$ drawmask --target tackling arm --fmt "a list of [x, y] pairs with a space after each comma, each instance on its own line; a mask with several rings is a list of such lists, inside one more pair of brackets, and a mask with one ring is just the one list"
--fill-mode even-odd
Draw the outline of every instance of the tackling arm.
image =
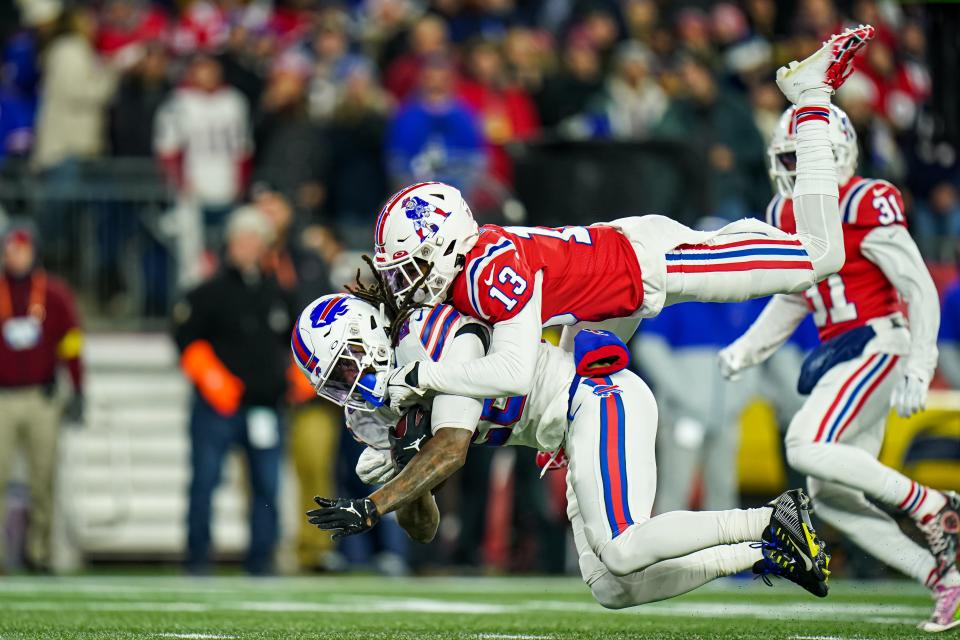
[[743, 335], [719, 353], [721, 370], [726, 378], [731, 378], [741, 371], [761, 363], [777, 351], [792, 334], [809, 312], [808, 306], [802, 294], [778, 294], [771, 299], [754, 322]]
[[[441, 394], [433, 399], [431, 407], [431, 430], [434, 434], [402, 470], [399, 475], [370, 496], [381, 514], [414, 503], [418, 497], [429, 496], [430, 491], [445, 480], [463, 465], [475, 430], [482, 411], [482, 402], [471, 398]], [[484, 352], [484, 345], [481, 337], [467, 328], [480, 326], [470, 323], [459, 330], [443, 359], [444, 362], [470, 362], [480, 358]]]
[[528, 394], [533, 383], [542, 328], [541, 312], [542, 274], [536, 273], [533, 296], [516, 316], [493, 325], [489, 354], [468, 362], [419, 362], [415, 381], [420, 388], [447, 394], [475, 398], [505, 397]]
[[436, 435], [428, 440], [405, 468], [392, 480], [369, 496], [380, 516], [411, 504], [431, 491], [449, 477], [464, 464], [471, 441], [473, 430], [454, 428], [441, 428]]

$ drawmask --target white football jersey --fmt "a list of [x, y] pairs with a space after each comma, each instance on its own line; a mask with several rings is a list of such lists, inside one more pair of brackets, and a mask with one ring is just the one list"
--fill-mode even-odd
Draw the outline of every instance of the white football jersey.
[[243, 95], [233, 88], [226, 87], [207, 93], [194, 88], [185, 87], [176, 90], [158, 111], [155, 124], [155, 149], [159, 155], [182, 154], [184, 182], [202, 204], [225, 205], [233, 203], [242, 193], [242, 166], [252, 148], [248, 103]]
[[[451, 397], [438, 397], [433, 404], [431, 417], [434, 431], [441, 426], [454, 425], [471, 428], [477, 411], [471, 409], [471, 405], [478, 405], [480, 416], [475, 433], [474, 443], [494, 446], [511, 445], [529, 446], [544, 451], [553, 451], [561, 446], [568, 421], [569, 390], [576, 373], [572, 355], [550, 344], [540, 343], [538, 351], [536, 373], [531, 391], [527, 396], [479, 400], [456, 397], [457, 407], [444, 402]], [[475, 325], [477, 331], [489, 335], [489, 326], [473, 318], [462, 315], [449, 305], [443, 304], [413, 312], [400, 332], [400, 341], [396, 350], [397, 366], [419, 360], [440, 360], [451, 356], [451, 346], [458, 333], [468, 325]], [[484, 355], [478, 338], [474, 358]]]

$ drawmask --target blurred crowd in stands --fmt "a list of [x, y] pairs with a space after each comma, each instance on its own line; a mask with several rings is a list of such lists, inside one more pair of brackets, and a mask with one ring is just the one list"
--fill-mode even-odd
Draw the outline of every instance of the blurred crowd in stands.
[[862, 173], [892, 180], [912, 195], [913, 227], [929, 256], [950, 253], [960, 220], [955, 149], [941, 140], [926, 107], [933, 87], [926, 62], [926, 15], [922, 8], [879, 0], [777, 2], [770, 0], [668, 2], [653, 0], [194, 0], [104, 0], [71, 4], [61, 0], [17, 0], [17, 15], [5, 16], [0, 106], [0, 159], [24, 158], [54, 185], [78, 179], [77, 163], [95, 157], [157, 157], [180, 193], [202, 209], [207, 230], [216, 235], [227, 211], [260, 187], [280, 193], [293, 208], [296, 233], [317, 224], [333, 229], [353, 247], [366, 248], [369, 224], [385, 195], [400, 184], [431, 178], [462, 186], [475, 202], [502, 202], [513, 181], [510, 145], [538, 139], [683, 139], [699, 149], [708, 168], [709, 214], [730, 218], [761, 213], [769, 195], [764, 144], [785, 104], [771, 77], [775, 67], [808, 51], [843, 24], [872, 22], [880, 34], [837, 99], [860, 131]]
[[[184, 291], [215, 275], [173, 310], [177, 341], [185, 355], [200, 342], [214, 342], [214, 352], [184, 359], [184, 370], [196, 386], [191, 429], [194, 471], [190, 512], [190, 569], [208, 571], [210, 499], [226, 449], [240, 443], [249, 455], [253, 498], [275, 503], [281, 447], [289, 447], [307, 505], [311, 495], [361, 494], [351, 470], [359, 447], [344, 435], [338, 410], [318, 401], [299, 374], [254, 400], [243, 395], [257, 383], [256, 363], [240, 365], [224, 355], [254, 334], [236, 334], [236, 344], [216, 347], [221, 333], [186, 328], [198, 302], [219, 285], [270, 291], [240, 310], [214, 305], [209, 314], [251, 313], [258, 330], [284, 337], [292, 313], [353, 278], [349, 250], [370, 251], [372, 221], [388, 193], [407, 182], [436, 179], [457, 185], [487, 220], [519, 219], [502, 210], [513, 200], [516, 150], [539, 141], [679, 141], [704, 162], [705, 214], [725, 219], [761, 215], [771, 195], [765, 146], [786, 104], [772, 79], [777, 66], [808, 53], [845, 24], [872, 23], [879, 33], [836, 99], [859, 131], [861, 174], [892, 180], [907, 196], [911, 227], [928, 259], [951, 260], [960, 228], [960, 181], [954, 148], [929, 108], [933, 87], [927, 59], [928, 16], [923, 7], [881, 1], [453, 0], [266, 0], [19, 0], [0, 10], [0, 177], [24, 169], [39, 179], [44, 195], [77, 193], [89, 162], [155, 160], [175, 195], [175, 224], [183, 233], [176, 253], [178, 283]], [[532, 456], [486, 450], [472, 453], [464, 471], [439, 497], [446, 520], [436, 547], [407, 556], [402, 538], [388, 526], [334, 550], [328, 537], [305, 526], [298, 541], [299, 563], [304, 568], [339, 568], [346, 561], [374, 557], [385, 573], [443, 561], [502, 569], [562, 571], [565, 527], [561, 473], [539, 483]], [[678, 444], [661, 501], [671, 509], [688, 505], [699, 464], [712, 492], [699, 504], [724, 509], [736, 501], [732, 462], [737, 446], [734, 422], [748, 397], [732, 398], [715, 374], [698, 406], [681, 408], [685, 393], [670, 399], [669, 381], [652, 381], [668, 418], [661, 437]], [[689, 365], [691, 375], [713, 369], [702, 363], [753, 319], [745, 305], [723, 310], [689, 307], [686, 314], [716, 314], [717, 335], [685, 332], [681, 317], [654, 325], [636, 348], [644, 361]], [[253, 573], [271, 572], [267, 549], [277, 542], [275, 508], [252, 513], [255, 545], [246, 567]], [[40, 246], [57, 247], [56, 199], [34, 220]], [[229, 401], [206, 395], [203, 379], [213, 366], [231, 386]], [[269, 418], [259, 409], [287, 407]], [[797, 401], [787, 397], [785, 416]], [[231, 428], [237, 414], [246, 426]], [[276, 353], [288, 357], [280, 338]]]

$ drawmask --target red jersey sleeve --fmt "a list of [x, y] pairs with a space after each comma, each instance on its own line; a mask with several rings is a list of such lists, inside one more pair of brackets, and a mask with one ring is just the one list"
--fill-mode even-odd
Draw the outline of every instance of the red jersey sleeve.
[[493, 323], [509, 320], [517, 315], [529, 302], [533, 294], [534, 274], [525, 263], [511, 240], [501, 237], [498, 241], [488, 244], [485, 250], [468, 262], [464, 270], [467, 303], [474, 317]]
[[868, 228], [881, 226], [898, 225], [906, 226], [905, 210], [902, 195], [895, 186], [884, 180], [864, 180], [853, 188], [841, 204], [841, 214], [845, 224], [857, 227]]

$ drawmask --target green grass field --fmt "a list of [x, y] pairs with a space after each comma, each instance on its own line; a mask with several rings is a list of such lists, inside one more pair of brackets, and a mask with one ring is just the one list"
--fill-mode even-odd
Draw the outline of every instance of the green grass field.
[[810, 597], [792, 585], [777, 580], [773, 589], [751, 580], [725, 580], [678, 599], [618, 612], [602, 610], [579, 580], [571, 578], [434, 578], [388, 579], [368, 577], [280, 578], [271, 579], [151, 577], [0, 578], [0, 639], [82, 639], [177, 638], [197, 640], [299, 638], [447, 638], [489, 640], [656, 638], [749, 638], [807, 640], [928, 637], [913, 626], [928, 615], [933, 602], [923, 590], [907, 582], [874, 584], [839, 582], [825, 601]]

